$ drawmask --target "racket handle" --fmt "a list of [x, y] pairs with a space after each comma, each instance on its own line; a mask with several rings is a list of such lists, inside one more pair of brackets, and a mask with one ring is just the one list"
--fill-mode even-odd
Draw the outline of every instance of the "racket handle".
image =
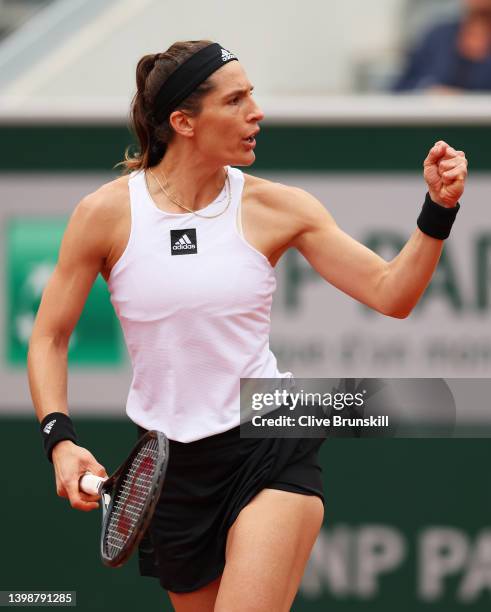
[[80, 479], [79, 484], [79, 488], [84, 492], [91, 495], [99, 495], [101, 487], [103, 483], [106, 479], [87, 472]]

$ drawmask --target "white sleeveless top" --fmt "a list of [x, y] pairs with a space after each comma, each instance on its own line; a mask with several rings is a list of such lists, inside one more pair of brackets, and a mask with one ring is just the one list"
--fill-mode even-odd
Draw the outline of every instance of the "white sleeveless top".
[[[237, 427], [240, 421], [240, 377], [275, 378], [292, 376], [278, 371], [276, 359], [269, 347], [270, 313], [276, 282], [273, 269], [266, 257], [246, 242], [237, 229], [244, 178], [240, 170], [228, 167], [232, 202], [225, 214], [213, 219], [201, 218], [191, 213], [175, 214], [161, 211], [150, 198], [143, 171], [132, 173], [129, 180], [131, 215], [131, 231], [126, 249], [111, 271], [108, 283], [112, 303], [121, 324], [133, 368], [133, 376], [126, 407], [129, 418], [144, 428], [163, 431], [172, 440], [190, 442]], [[216, 214], [226, 206], [228, 194], [225, 187], [222, 193], [200, 213], [206, 215]]]

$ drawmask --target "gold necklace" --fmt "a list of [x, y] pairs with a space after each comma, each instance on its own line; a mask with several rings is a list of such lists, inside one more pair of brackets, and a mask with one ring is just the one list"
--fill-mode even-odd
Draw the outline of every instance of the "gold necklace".
[[[162, 184], [158, 178], [152, 171], [149, 167], [148, 170], [153, 177], [156, 181], [162, 191], [170, 201], [186, 211], [195, 215], [196, 216], [207, 219], [212, 219], [220, 216], [226, 212], [230, 205], [231, 201], [231, 192], [228, 171], [226, 171], [225, 186], [228, 194], [227, 203], [224, 209], [220, 212], [214, 215], [203, 215], [193, 210], [188, 208], [182, 204], [174, 197], [170, 194]], [[167, 178], [165, 179], [167, 184], [168, 184]]]

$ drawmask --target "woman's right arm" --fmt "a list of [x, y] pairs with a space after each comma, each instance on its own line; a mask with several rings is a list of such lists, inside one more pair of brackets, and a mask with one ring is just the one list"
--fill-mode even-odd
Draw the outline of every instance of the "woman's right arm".
[[[102, 189], [83, 199], [76, 207], [71, 217], [63, 238], [56, 267], [44, 291], [29, 344], [28, 359], [28, 373], [30, 390], [37, 417], [40, 422], [48, 413], [61, 412], [68, 414], [67, 399], [67, 357], [69, 340], [73, 330], [78, 321], [91, 288], [103, 266], [110, 247], [110, 225], [114, 220], [114, 208]], [[96, 497], [79, 492], [78, 479], [87, 469], [101, 476], [107, 476], [105, 470], [95, 459], [90, 452], [66, 439], [58, 443], [53, 450], [52, 457], [56, 478], [57, 495], [69, 498], [72, 507], [82, 510], [91, 510], [97, 507]]]

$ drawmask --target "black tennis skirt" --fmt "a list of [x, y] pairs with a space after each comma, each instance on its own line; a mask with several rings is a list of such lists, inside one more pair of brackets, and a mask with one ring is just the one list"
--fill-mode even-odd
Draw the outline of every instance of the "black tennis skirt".
[[[270, 488], [317, 496], [324, 502], [321, 468], [318, 459], [318, 449], [323, 440], [308, 438], [303, 439], [285, 438], [251, 439], [240, 437], [240, 427], [190, 443], [170, 441], [169, 462], [162, 493], [150, 525], [139, 547], [139, 565], [141, 575], [158, 578], [163, 588], [176, 593], [193, 592], [221, 576], [224, 568], [227, 533], [242, 509], [264, 488]], [[138, 426], [138, 436], [143, 435], [146, 430]]]

